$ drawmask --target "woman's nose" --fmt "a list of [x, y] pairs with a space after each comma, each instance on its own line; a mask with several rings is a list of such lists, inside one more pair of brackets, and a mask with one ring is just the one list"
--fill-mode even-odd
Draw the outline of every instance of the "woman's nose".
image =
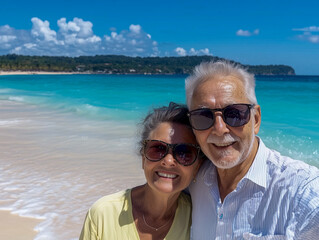
[[172, 153], [172, 149], [169, 149], [169, 151], [166, 155], [161, 161], [162, 164], [168, 166], [172, 166], [176, 165], [176, 159], [175, 161], [174, 157]]

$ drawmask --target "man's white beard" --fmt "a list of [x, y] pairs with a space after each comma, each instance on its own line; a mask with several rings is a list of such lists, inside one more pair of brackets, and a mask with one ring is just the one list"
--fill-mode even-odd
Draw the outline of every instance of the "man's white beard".
[[[225, 159], [227, 156], [232, 155], [233, 151], [226, 150], [222, 151], [218, 151], [220, 160], [218, 162], [213, 159], [210, 159], [214, 164], [217, 168], [224, 169], [229, 169], [234, 167], [246, 160], [250, 153], [253, 147], [254, 139], [255, 139], [254, 128], [252, 128], [252, 136], [253, 136], [249, 144], [249, 147], [247, 151], [241, 151], [237, 159], [230, 161]], [[232, 136], [229, 132], [221, 137], [212, 135], [211, 134], [207, 140], [207, 144], [208, 143], [216, 144], [217, 146], [222, 145], [228, 145], [234, 142], [241, 142], [240, 138], [236, 136]]]

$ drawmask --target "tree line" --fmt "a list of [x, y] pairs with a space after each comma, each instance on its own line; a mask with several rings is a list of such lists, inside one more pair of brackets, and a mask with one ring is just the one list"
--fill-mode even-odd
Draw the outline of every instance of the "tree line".
[[[84, 72], [93, 73], [116, 74], [190, 74], [195, 66], [204, 61], [211, 61], [226, 60], [222, 58], [211, 56], [195, 56], [173, 57], [133, 57], [118, 55], [107, 55], [85, 56], [76, 57], [56, 56], [29, 56], [10, 54], [0, 56], [0, 71], [41, 71], [64, 72]], [[285, 65], [245, 65], [235, 62], [245, 67], [248, 71], [257, 75], [295, 75], [295, 71], [292, 67]], [[227, 61], [234, 62], [232, 60]]]

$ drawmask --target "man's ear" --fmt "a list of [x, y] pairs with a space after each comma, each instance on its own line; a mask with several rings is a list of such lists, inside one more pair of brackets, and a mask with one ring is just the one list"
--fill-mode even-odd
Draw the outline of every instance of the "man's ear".
[[256, 105], [254, 108], [254, 110], [252, 111], [254, 119], [254, 131], [255, 135], [257, 135], [259, 131], [261, 123], [261, 110], [260, 105]]

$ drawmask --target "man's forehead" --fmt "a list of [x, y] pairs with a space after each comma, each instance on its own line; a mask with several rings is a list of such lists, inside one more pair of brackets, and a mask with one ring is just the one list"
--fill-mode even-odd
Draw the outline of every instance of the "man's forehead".
[[232, 92], [236, 90], [237, 89], [242, 87], [242, 83], [239, 79], [235, 78], [226, 77], [224, 78], [218, 78], [208, 79], [200, 83], [196, 86], [194, 90], [193, 95], [200, 95], [204, 94], [211, 95], [217, 95], [221, 92]]
[[215, 78], [209, 78], [199, 84], [194, 90], [193, 95], [191, 101], [191, 108], [198, 108], [207, 107], [208, 105], [215, 104], [218, 102], [223, 105], [227, 105], [231, 104], [236, 103], [243, 100], [242, 97], [246, 96], [243, 84], [241, 80], [234, 76], [222, 76]]

